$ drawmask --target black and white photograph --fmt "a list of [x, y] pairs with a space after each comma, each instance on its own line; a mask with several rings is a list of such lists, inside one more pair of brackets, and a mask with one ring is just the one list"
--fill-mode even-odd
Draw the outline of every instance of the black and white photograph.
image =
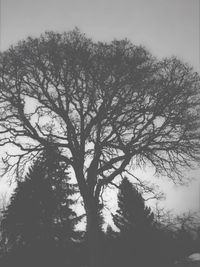
[[200, 0], [30, 0], [0, 0], [0, 267], [200, 267]]

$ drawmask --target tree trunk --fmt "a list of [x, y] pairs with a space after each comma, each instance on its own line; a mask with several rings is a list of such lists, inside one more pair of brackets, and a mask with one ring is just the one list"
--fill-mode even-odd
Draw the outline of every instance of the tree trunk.
[[86, 208], [87, 222], [87, 242], [89, 251], [90, 263], [90, 267], [103, 267], [104, 265], [103, 263], [105, 254], [103, 250], [103, 234], [101, 231], [99, 223], [100, 221], [98, 210], [98, 207], [94, 205], [91, 209], [91, 204], [89, 208], [88, 207]]
[[[79, 186], [80, 191], [83, 198], [85, 210], [86, 210], [86, 220], [87, 218], [86, 226], [87, 244], [89, 252], [90, 266], [91, 267], [104, 267], [103, 261], [104, 261], [103, 239], [103, 235], [101, 231], [99, 223], [100, 223], [98, 199], [97, 197], [94, 197], [94, 191], [93, 193], [94, 188], [92, 186], [85, 183], [85, 179], [83, 173], [81, 172], [82, 168], [78, 165], [75, 169], [75, 171], [76, 175]], [[94, 176], [93, 175], [93, 179], [92, 182], [94, 180]]]

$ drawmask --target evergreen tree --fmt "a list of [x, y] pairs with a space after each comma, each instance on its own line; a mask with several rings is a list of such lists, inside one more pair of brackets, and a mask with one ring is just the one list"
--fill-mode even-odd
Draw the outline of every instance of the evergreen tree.
[[118, 209], [116, 213], [113, 217], [114, 222], [117, 227], [119, 228], [120, 232], [126, 232], [143, 230], [148, 227], [152, 226], [153, 222], [154, 216], [149, 207], [145, 206], [144, 200], [141, 195], [127, 178], [125, 178], [120, 185], [119, 189], [118, 198]]
[[[75, 236], [74, 225], [74, 221], [76, 221], [76, 215], [70, 206], [73, 202], [73, 198], [72, 196], [76, 191], [75, 186], [70, 183], [66, 164], [57, 160], [57, 153], [52, 151], [46, 151], [37, 158], [27, 174], [23, 179], [18, 180], [16, 188], [11, 198], [9, 205], [4, 213], [3, 223], [5, 234], [12, 245], [12, 251], [17, 251], [18, 257], [20, 257], [19, 249], [27, 251], [27, 256], [31, 254], [37, 255], [39, 261], [46, 260], [51, 258], [51, 263], [54, 255], [59, 252], [59, 255], [64, 250], [66, 255], [66, 248], [70, 249], [72, 246], [72, 240]], [[56, 259], [61, 258], [60, 255]]]
[[151, 244], [153, 235], [154, 227], [154, 216], [150, 208], [145, 206], [144, 200], [139, 192], [135, 189], [130, 181], [126, 177], [120, 185], [119, 189], [118, 198], [118, 209], [115, 215], [113, 215], [113, 221], [120, 231], [118, 239], [118, 251], [120, 251], [120, 256], [118, 260], [118, 266], [133, 266], [135, 262], [138, 266], [145, 266], [147, 259], [149, 262], [152, 257], [151, 252]]

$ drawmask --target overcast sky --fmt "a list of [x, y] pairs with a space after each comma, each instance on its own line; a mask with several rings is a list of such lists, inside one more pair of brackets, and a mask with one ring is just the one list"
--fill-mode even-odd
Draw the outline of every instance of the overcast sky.
[[199, 0], [100, 0], [19, 0], [1, 0], [1, 48], [5, 49], [11, 44], [30, 35], [37, 36], [46, 30], [50, 30], [63, 31], [73, 29], [76, 25], [89, 36], [97, 40], [111, 40], [114, 38], [122, 38], [127, 37], [136, 44], [143, 44], [155, 55], [159, 57], [176, 55], [189, 63], [199, 70]]
[[[16, 42], [29, 36], [38, 36], [46, 30], [67, 31], [72, 29], [76, 26], [94, 40], [109, 41], [115, 38], [124, 38], [126, 37], [136, 44], [142, 44], [155, 56], [160, 58], [175, 55], [184, 61], [189, 63], [196, 71], [200, 72], [200, 45], [199, 0], [78, 0], [1, 0], [0, 27], [0, 49], [3, 51]], [[191, 187], [175, 189], [172, 184], [166, 183], [168, 199], [167, 204], [169, 208], [174, 208], [181, 211], [190, 208], [198, 209], [199, 205], [199, 185], [196, 181]], [[200, 173], [196, 171], [195, 176], [199, 179]]]

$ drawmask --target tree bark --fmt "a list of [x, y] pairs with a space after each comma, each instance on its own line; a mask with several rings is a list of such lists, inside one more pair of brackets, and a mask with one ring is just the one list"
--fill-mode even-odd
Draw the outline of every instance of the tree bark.
[[90, 267], [103, 267], [104, 265], [104, 257], [105, 255], [103, 247], [103, 234], [100, 228], [100, 220], [98, 210], [98, 206], [96, 205], [90, 205], [90, 207], [86, 207], [87, 224], [86, 229], [87, 233], [87, 242], [89, 251], [90, 263]]
[[[103, 238], [103, 234], [100, 228], [100, 220], [98, 196], [94, 197], [94, 189], [91, 184], [86, 184], [85, 181], [84, 176], [81, 170], [80, 166], [76, 166], [75, 171], [80, 190], [80, 192], [83, 198], [85, 210], [86, 212], [86, 239], [89, 252], [90, 267], [103, 267], [104, 265], [103, 263], [104, 259]], [[94, 176], [93, 174], [93, 178], [94, 180]]]

